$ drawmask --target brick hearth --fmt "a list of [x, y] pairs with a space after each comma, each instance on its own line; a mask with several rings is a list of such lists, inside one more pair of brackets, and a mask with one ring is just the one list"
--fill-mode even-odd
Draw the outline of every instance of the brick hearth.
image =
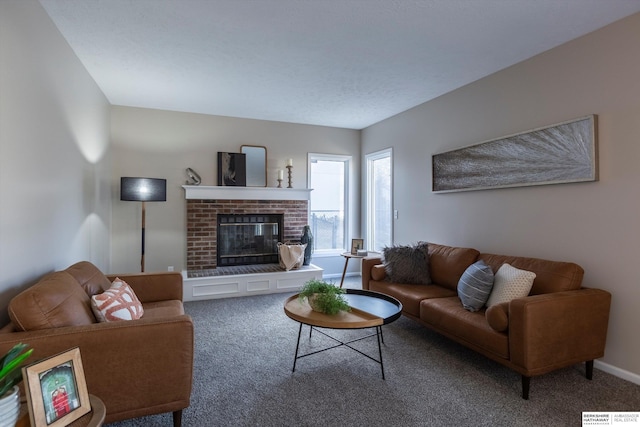
[[298, 242], [302, 234], [303, 228], [308, 223], [308, 200], [255, 200], [187, 199], [187, 271], [202, 270], [216, 268], [217, 258], [216, 240], [217, 236], [217, 214], [243, 214], [250, 213], [273, 214], [284, 214], [284, 220], [283, 241]]

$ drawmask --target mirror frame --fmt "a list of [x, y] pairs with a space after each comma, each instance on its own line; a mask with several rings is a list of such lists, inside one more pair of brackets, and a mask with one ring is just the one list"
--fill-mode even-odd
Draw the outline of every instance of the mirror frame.
[[[240, 152], [246, 155], [246, 169], [247, 175], [246, 186], [251, 187], [267, 187], [267, 149], [265, 146], [249, 145], [241, 145]], [[250, 171], [250, 166], [254, 162], [258, 162], [263, 163], [263, 169], [261, 174], [264, 178], [259, 183], [257, 177], [259, 172], [251, 174]], [[254, 151], [250, 149], [264, 149], [264, 159], [262, 159], [262, 156], [255, 156]], [[253, 158], [257, 159], [252, 162], [249, 158]], [[255, 181], [251, 181], [250, 179], [255, 179]], [[248, 148], [249, 150], [244, 150]]]

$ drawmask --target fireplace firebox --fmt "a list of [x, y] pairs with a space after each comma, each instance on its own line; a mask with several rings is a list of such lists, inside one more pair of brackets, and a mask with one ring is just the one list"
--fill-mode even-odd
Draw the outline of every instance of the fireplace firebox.
[[227, 266], [278, 263], [278, 242], [282, 241], [283, 219], [283, 214], [217, 214], [217, 263], [218, 267]]

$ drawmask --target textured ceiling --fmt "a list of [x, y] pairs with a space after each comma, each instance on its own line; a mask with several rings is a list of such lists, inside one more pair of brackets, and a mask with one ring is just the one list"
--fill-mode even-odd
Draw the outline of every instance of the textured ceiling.
[[237, 117], [361, 129], [629, 15], [640, 11], [639, 0], [39, 0], [49, 15], [112, 104]]

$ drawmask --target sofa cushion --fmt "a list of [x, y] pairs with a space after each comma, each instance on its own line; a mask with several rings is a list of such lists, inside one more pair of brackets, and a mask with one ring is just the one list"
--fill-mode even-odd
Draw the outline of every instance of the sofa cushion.
[[529, 294], [533, 295], [572, 290], [577, 290], [581, 288], [584, 271], [579, 265], [569, 262], [552, 261], [542, 259], [500, 255], [483, 253], [478, 256], [496, 272], [502, 264], [507, 263], [516, 268], [533, 272], [537, 275]]
[[428, 299], [420, 302], [420, 319], [445, 334], [472, 348], [476, 348], [504, 359], [509, 359], [509, 341], [508, 334], [496, 331], [490, 327], [486, 319], [484, 310], [473, 312], [468, 311], [460, 304], [460, 300], [456, 297]]
[[487, 303], [487, 308], [497, 304], [528, 296], [534, 281], [536, 274], [532, 272], [518, 269], [506, 263], [497, 270], [494, 279], [494, 285]]
[[48, 275], [34, 285], [14, 297], [9, 304], [8, 310], [10, 318], [17, 330], [25, 331], [91, 324], [97, 322], [90, 308], [89, 297], [75, 279], [68, 272], [60, 271]]
[[488, 308], [485, 313], [486, 318], [490, 326], [495, 330], [500, 332], [504, 332], [508, 330], [509, 323], [508, 312], [509, 306], [509, 302], [505, 302], [498, 304], [494, 305]]
[[75, 278], [79, 284], [85, 291], [89, 297], [101, 293], [110, 288], [111, 283], [103, 273], [93, 264], [87, 261], [81, 261], [67, 268], [65, 271]]
[[428, 245], [431, 279], [433, 283], [446, 287], [457, 292], [457, 286], [460, 278], [466, 269], [478, 259], [479, 251], [469, 248], [454, 247], [430, 243]]
[[101, 322], [105, 322], [125, 320], [133, 320], [140, 319], [144, 313], [143, 307], [133, 291], [127, 283], [120, 279], [116, 279], [110, 288], [104, 292], [91, 297], [91, 306], [96, 318]]
[[431, 280], [429, 272], [429, 264], [428, 247], [427, 243], [422, 242], [415, 245], [409, 246], [397, 245], [383, 248], [384, 265], [389, 281], [395, 283], [418, 284], [430, 284]]
[[379, 265], [374, 265], [371, 269], [371, 279], [376, 281], [380, 281], [385, 279], [386, 275], [386, 272], [384, 264], [377, 264]]
[[400, 301], [403, 306], [403, 313], [411, 315], [418, 318], [420, 314], [420, 303], [423, 299], [449, 297], [456, 295], [455, 291], [438, 286], [432, 285], [398, 284], [385, 281], [369, 281], [369, 288], [371, 290], [392, 296]]
[[464, 308], [470, 311], [477, 311], [483, 307], [487, 301], [494, 283], [494, 275], [492, 270], [481, 260], [476, 262], [467, 268], [459, 280], [457, 291]]
[[146, 303], [143, 304], [144, 312], [144, 319], [165, 318], [169, 318], [177, 316], [184, 315], [184, 307], [182, 301], [176, 300], [165, 300], [167, 301], [162, 301]]

